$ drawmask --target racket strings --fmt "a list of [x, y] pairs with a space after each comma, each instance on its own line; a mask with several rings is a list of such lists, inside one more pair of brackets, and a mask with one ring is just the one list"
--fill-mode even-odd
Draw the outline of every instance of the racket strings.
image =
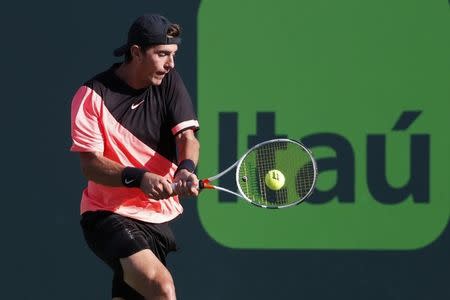
[[312, 184], [313, 186], [314, 174], [314, 166], [312, 162], [310, 162], [305, 165], [301, 167], [296, 178], [296, 188], [297, 192], [300, 197], [305, 197], [310, 191]]
[[258, 164], [258, 179], [261, 193], [263, 197], [262, 197], [261, 201], [265, 204], [273, 203], [271, 204], [281, 205], [286, 204], [287, 200], [287, 193], [285, 188], [280, 189], [275, 191], [268, 188], [265, 182], [265, 176], [269, 171], [277, 168], [276, 159], [276, 153], [281, 150], [286, 148], [286, 143], [277, 142], [279, 143], [270, 143], [263, 147], [257, 149], [257, 161], [261, 162], [261, 164]]

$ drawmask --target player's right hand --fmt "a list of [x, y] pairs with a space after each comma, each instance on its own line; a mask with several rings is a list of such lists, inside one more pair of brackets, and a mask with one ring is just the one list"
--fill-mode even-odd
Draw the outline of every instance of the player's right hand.
[[141, 183], [140, 187], [143, 192], [153, 199], [157, 200], [166, 199], [170, 197], [174, 193], [170, 182], [165, 178], [157, 174], [146, 172], [143, 177]]
[[199, 187], [198, 189], [199, 184], [198, 179], [195, 173], [192, 173], [185, 169], [181, 169], [180, 171], [176, 171], [178, 172], [173, 181], [175, 183], [171, 185], [174, 189], [174, 193], [180, 196], [198, 196], [199, 192]]

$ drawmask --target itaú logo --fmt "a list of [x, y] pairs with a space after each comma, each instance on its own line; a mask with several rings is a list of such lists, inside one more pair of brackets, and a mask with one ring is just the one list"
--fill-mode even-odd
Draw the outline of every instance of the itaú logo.
[[[360, 134], [347, 137], [340, 132], [319, 132], [302, 136], [295, 135], [298, 130], [294, 125], [285, 133], [276, 133], [277, 112], [255, 112], [254, 133], [247, 135], [245, 148], [267, 139], [287, 137], [300, 140], [315, 153], [319, 171], [318, 184], [312, 196], [301, 205], [293, 209], [269, 212], [251, 207], [232, 196], [226, 194], [202, 195], [199, 204], [200, 217], [207, 232], [219, 243], [234, 248], [289, 249], [314, 249], [409, 250], [424, 247], [436, 239], [447, 225], [449, 205], [444, 193], [439, 192], [445, 188], [433, 184], [432, 178], [439, 175], [439, 159], [433, 158], [432, 143], [432, 133], [413, 132], [414, 123], [427, 113], [420, 110], [399, 111], [387, 133], [356, 131]], [[222, 169], [238, 158], [240, 154], [237, 146], [243, 130], [238, 112], [218, 112], [219, 128], [217, 155], [211, 163]], [[234, 177], [222, 179], [221, 186], [232, 186]]]
[[[397, 204], [405, 201], [411, 197], [414, 203], [429, 203], [430, 134], [412, 134], [406, 149], [401, 149], [394, 155], [409, 156], [409, 166], [397, 171], [406, 173], [409, 169], [409, 174], [399, 174], [409, 178], [403, 186], [394, 186], [390, 184], [387, 172], [387, 147], [385, 134], [368, 134], [365, 149], [367, 154], [365, 158], [367, 187], [374, 200], [384, 204]], [[350, 141], [340, 134], [327, 132], [328, 133], [318, 133], [300, 138], [303, 143], [313, 149], [317, 147], [327, 147], [333, 150], [335, 155], [328, 157], [318, 158], [317, 161], [320, 173], [331, 172], [336, 172], [336, 181], [334, 186], [327, 190], [316, 189], [313, 195], [305, 201], [314, 204], [324, 204], [334, 200], [341, 203], [355, 203], [356, 199], [355, 194], [356, 181], [355, 176], [355, 152]], [[274, 130], [275, 112], [257, 113], [257, 134], [248, 136], [248, 147], [269, 138], [278, 138], [287, 137], [287, 135], [276, 135]], [[237, 113], [226, 113], [220, 115], [221, 124], [220, 128], [223, 145], [237, 145], [237, 132], [229, 132], [237, 127]], [[400, 132], [408, 129], [421, 113], [420, 111], [407, 111], [402, 113], [392, 130]], [[228, 161], [236, 160], [236, 152], [222, 151], [223, 155], [220, 156], [220, 166], [224, 167]], [[234, 197], [222, 195], [221, 201], [237, 201]], [[394, 164], [397, 158], [393, 157], [389, 160]]]

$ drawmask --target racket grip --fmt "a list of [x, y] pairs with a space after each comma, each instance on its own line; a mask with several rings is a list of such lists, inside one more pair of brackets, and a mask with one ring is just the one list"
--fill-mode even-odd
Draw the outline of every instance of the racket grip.
[[[199, 180], [198, 190], [202, 190], [204, 188], [204, 184], [203, 180]], [[177, 183], [171, 183], [172, 190], [175, 190], [176, 186], [177, 188]], [[189, 184], [191, 185], [190, 182]]]

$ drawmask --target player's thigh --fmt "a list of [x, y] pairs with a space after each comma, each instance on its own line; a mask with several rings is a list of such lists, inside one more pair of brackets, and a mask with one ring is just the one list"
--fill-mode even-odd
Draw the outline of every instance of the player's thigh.
[[122, 267], [124, 279], [127, 283], [138, 290], [145, 289], [150, 285], [154, 284], [159, 285], [173, 284], [172, 276], [168, 270], [155, 255], [150, 249], [144, 249], [128, 257], [119, 259]]

